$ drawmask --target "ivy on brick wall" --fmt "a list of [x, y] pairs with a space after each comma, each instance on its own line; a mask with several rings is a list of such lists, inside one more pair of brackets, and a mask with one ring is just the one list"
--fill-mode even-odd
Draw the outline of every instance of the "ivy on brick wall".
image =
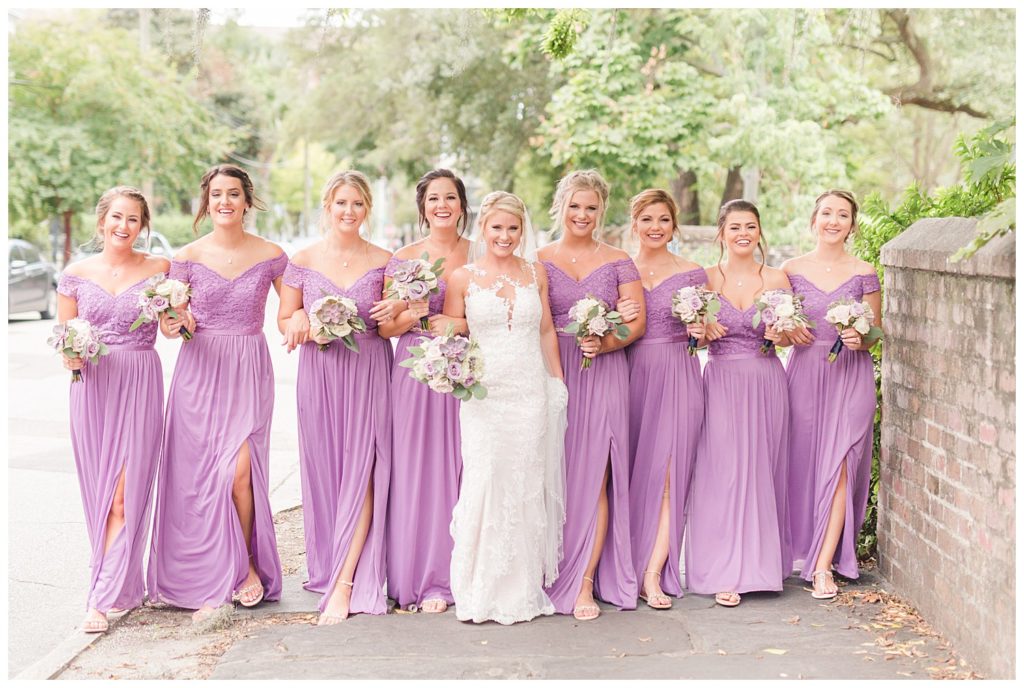
[[[961, 249], [952, 259], [967, 258], [990, 240], [1015, 228], [1015, 118], [996, 123], [969, 138], [960, 134], [954, 147], [965, 179], [960, 185], [936, 190], [930, 194], [923, 192], [916, 183], [907, 188], [900, 204], [892, 208], [878, 193], [869, 194], [862, 204], [858, 230], [853, 239], [853, 253], [873, 264], [884, 284], [883, 267], [880, 260], [882, 246], [922, 218], [949, 217], [979, 217], [978, 236], [967, 246]], [[881, 404], [881, 361], [884, 342], [879, 342], [872, 349], [878, 405], [875, 416], [871, 482], [865, 521], [858, 538], [858, 556], [862, 559], [873, 557], [876, 551], [877, 505], [881, 427], [883, 411]]]

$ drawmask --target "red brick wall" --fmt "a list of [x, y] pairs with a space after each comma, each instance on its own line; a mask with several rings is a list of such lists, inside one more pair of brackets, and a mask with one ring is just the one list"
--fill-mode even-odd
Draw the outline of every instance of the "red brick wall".
[[991, 678], [1013, 678], [1015, 669], [1015, 302], [1014, 240], [1012, 234], [988, 245], [968, 262], [950, 263], [945, 259], [972, 238], [975, 221], [958, 218], [921, 220], [883, 247], [885, 340], [882, 373], [883, 411], [878, 529], [880, 570], [901, 594], [913, 601], [923, 616], [947, 637], [976, 670]]

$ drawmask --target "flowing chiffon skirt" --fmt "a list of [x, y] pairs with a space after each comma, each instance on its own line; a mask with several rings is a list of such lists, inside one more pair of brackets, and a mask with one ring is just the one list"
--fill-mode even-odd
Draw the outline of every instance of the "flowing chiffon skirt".
[[621, 350], [599, 355], [588, 370], [580, 370], [582, 356], [574, 336], [559, 334], [558, 339], [561, 362], [569, 395], [567, 413], [568, 425], [565, 437], [566, 491], [563, 555], [557, 580], [546, 590], [558, 614], [571, 614], [582, 586], [582, 580], [594, 548], [599, 493], [609, 464], [611, 473], [607, 488], [609, 509], [607, 531], [595, 577], [594, 596], [623, 609], [635, 609], [638, 588], [630, 546], [629, 505], [629, 465], [628, 394], [629, 374], [625, 351]]
[[[159, 356], [152, 347], [140, 348], [110, 345], [111, 352], [95, 365], [87, 365], [82, 372], [82, 381], [70, 385], [71, 438], [91, 549], [91, 572], [87, 607], [106, 613], [112, 608], [127, 609], [140, 605], [144, 595], [143, 557], [148, 536], [152, 490], [158, 464], [163, 423], [163, 381]], [[116, 534], [109, 550], [105, 553], [106, 525], [122, 470], [125, 476], [124, 497], [125, 526]]]
[[231, 493], [237, 461], [243, 443], [249, 443], [254, 513], [252, 537], [252, 559], [264, 587], [266, 601], [280, 598], [282, 576], [271, 512], [268, 481], [270, 428], [274, 396], [274, 375], [263, 331], [252, 334], [223, 333], [199, 328], [191, 341], [183, 343], [177, 360], [167, 404], [163, 458], [160, 468], [149, 572], [150, 598], [188, 609], [227, 604], [248, 576], [248, 553]]
[[789, 407], [785, 371], [775, 355], [729, 354], [711, 357], [704, 370], [705, 418], [693, 474], [685, 549], [687, 589], [703, 595], [721, 592], [781, 591], [784, 579], [792, 572], [792, 558], [787, 526], [786, 499], [789, 428]]
[[298, 428], [308, 580], [306, 589], [323, 594], [320, 611], [326, 606], [352, 542], [371, 480], [373, 489], [372, 522], [355, 570], [350, 606], [351, 613], [385, 614], [388, 608], [384, 592], [385, 570], [384, 532], [391, 461], [391, 414], [390, 381], [392, 354], [390, 343], [373, 332], [356, 337], [360, 352], [352, 352], [336, 341], [323, 353], [311, 341], [301, 347], [297, 381]]
[[796, 566], [805, 580], [811, 579], [822, 545], [843, 462], [846, 461], [847, 483], [844, 527], [832, 562], [837, 572], [848, 578], [857, 578], [859, 574], [856, 552], [857, 537], [864, 521], [870, 483], [873, 423], [876, 404], [873, 365], [869, 352], [843, 350], [834, 363], [827, 363], [828, 350], [835, 339], [824, 336], [808, 347], [794, 347], [787, 369], [791, 412], [789, 492], [790, 529]]
[[687, 504], [696, 451], [704, 416], [704, 395], [699, 359], [687, 353], [687, 336], [682, 336], [666, 341], [640, 339], [628, 348], [629, 372], [630, 454], [632, 461], [630, 480], [630, 523], [633, 566], [638, 583], [642, 590], [644, 572], [650, 560], [659, 524], [666, 476], [669, 480], [669, 554], [661, 570], [661, 588], [667, 594], [679, 597], [683, 594], [680, 565]]
[[408, 332], [398, 338], [391, 381], [393, 438], [391, 482], [389, 490], [386, 532], [388, 596], [396, 600], [399, 606], [421, 605], [424, 600], [441, 599], [454, 604], [450, 582], [450, 564], [454, 542], [449, 530], [454, 507], [458, 499], [462, 463], [460, 448], [459, 401], [452, 396], [435, 392], [409, 376], [409, 369], [396, 365], [409, 357], [408, 348], [415, 345], [423, 334]]

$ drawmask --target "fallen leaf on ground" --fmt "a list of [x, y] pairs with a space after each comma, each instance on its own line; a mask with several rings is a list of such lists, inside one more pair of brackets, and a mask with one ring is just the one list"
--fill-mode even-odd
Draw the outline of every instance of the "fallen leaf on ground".
[[640, 637], [637, 639], [641, 642], [650, 642], [652, 639], [652, 637]]
[[800, 621], [800, 616], [796, 615], [787, 620], [787, 623], [792, 624], [798, 624]]
[[788, 650], [783, 649], [771, 648], [767, 648], [762, 651], [769, 654], [778, 655], [782, 655], [787, 654]]

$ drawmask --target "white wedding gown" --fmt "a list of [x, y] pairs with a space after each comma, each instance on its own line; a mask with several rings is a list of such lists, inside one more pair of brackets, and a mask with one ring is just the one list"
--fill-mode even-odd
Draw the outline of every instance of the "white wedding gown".
[[451, 524], [454, 546], [451, 563], [451, 584], [457, 619], [478, 622], [490, 620], [507, 625], [555, 612], [542, 587], [557, 578], [564, 515], [564, 440], [567, 391], [563, 382], [547, 374], [540, 346], [541, 304], [532, 262], [525, 268], [533, 277], [531, 284], [518, 284], [506, 276], [491, 277], [472, 264], [466, 266], [472, 277], [464, 303], [471, 336], [478, 341], [484, 361], [483, 383], [488, 396], [461, 403], [460, 418], [463, 466], [460, 493]]

